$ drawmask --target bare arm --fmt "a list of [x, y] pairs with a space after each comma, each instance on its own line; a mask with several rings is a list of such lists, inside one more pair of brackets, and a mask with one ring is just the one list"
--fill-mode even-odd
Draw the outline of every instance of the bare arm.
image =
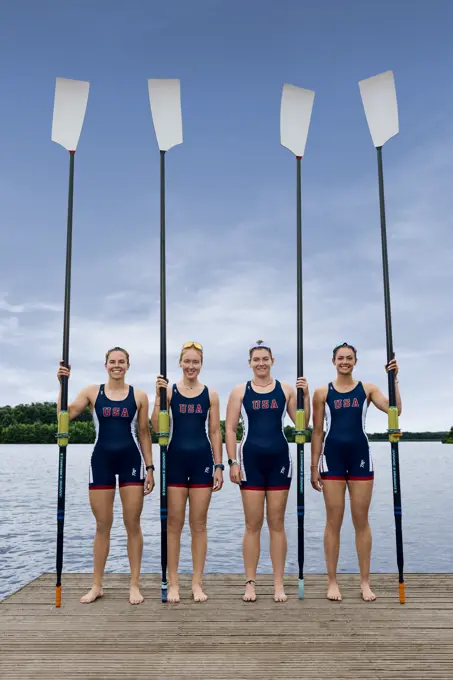
[[[72, 420], [78, 417], [89, 404], [95, 405], [94, 404], [99, 386], [95, 385], [89, 385], [81, 391], [73, 402], [68, 407], [69, 420]], [[59, 381], [60, 385], [57, 401], [57, 417], [61, 410], [62, 377], [66, 377], [69, 381], [71, 368], [63, 365], [63, 361], [60, 361], [59, 367], [57, 373], [57, 377]]]
[[316, 388], [313, 397], [313, 427], [311, 445], [311, 465], [317, 468], [322, 451], [323, 437], [323, 427], [325, 415], [325, 405], [327, 393], [327, 387]]
[[240, 467], [237, 461], [237, 430], [239, 422], [244, 392], [244, 385], [238, 385], [233, 390], [230, 395], [227, 407], [226, 420], [225, 426], [226, 434], [225, 438], [228, 458], [236, 462], [230, 468], [230, 480], [236, 484], [240, 484], [242, 480], [242, 475]]
[[145, 463], [148, 466], [153, 464], [152, 455], [152, 443], [149, 425], [149, 402], [148, 397], [144, 391], [140, 390], [135, 390], [135, 394], [138, 410], [138, 435], [140, 446]]
[[[365, 383], [364, 387], [368, 397], [377, 408], [383, 412], [388, 413], [389, 407], [389, 401], [377, 386], [371, 383]], [[402, 411], [402, 404], [397, 375], [398, 377], [399, 368], [394, 354], [394, 357], [385, 368], [387, 372], [394, 371], [395, 379], [395, 388], [396, 406], [398, 411], [398, 415], [401, 415]]]
[[[294, 424], [296, 423], [297, 400], [297, 392], [291, 385], [284, 383], [285, 392], [288, 394], [287, 401], [287, 412]], [[311, 413], [310, 395], [307, 381], [303, 378], [299, 378], [296, 384], [296, 387], [300, 386], [303, 390], [304, 396], [305, 427], [307, 428], [310, 421]]]
[[228, 459], [236, 460], [237, 445], [236, 436], [239, 422], [242, 403], [243, 390], [243, 386], [239, 385], [234, 388], [230, 395], [227, 408], [225, 427], [226, 433], [225, 438]]
[[[372, 403], [380, 410], [385, 413], [388, 413], [389, 407], [389, 400], [375, 384], [369, 383], [365, 383], [365, 390], [369, 396]], [[399, 382], [395, 381], [395, 388], [396, 404], [399, 416], [402, 412], [402, 402], [398, 383]]]
[[[90, 385], [81, 390], [81, 391], [76, 398], [68, 407], [69, 420], [72, 420], [78, 417], [91, 402], [92, 404], [92, 397], [93, 387], [94, 389], [98, 386]], [[60, 390], [58, 395], [57, 404], [57, 415], [61, 412], [61, 387], [60, 385]]]
[[209, 392], [210, 400], [209, 423], [208, 427], [209, 431], [209, 437], [213, 452], [215, 464], [222, 464], [222, 439], [220, 427], [220, 407], [218, 394], [215, 391]]

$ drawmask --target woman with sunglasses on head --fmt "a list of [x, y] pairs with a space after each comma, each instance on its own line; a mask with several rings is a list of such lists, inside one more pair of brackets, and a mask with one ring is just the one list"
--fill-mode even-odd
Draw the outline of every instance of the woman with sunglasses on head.
[[[332, 361], [337, 371], [336, 379], [327, 386], [316, 389], [313, 396], [313, 427], [311, 449], [311, 483], [314, 489], [323, 492], [326, 509], [326, 525], [324, 537], [324, 544], [328, 576], [327, 599], [340, 602], [342, 598], [336, 579], [340, 542], [340, 533], [344, 512], [346, 486], [349, 492], [351, 511], [355, 532], [360, 574], [362, 599], [373, 602], [376, 598], [370, 587], [370, 561], [372, 541], [368, 515], [372, 494], [374, 475], [373, 464], [365, 428], [365, 423], [367, 408], [371, 402], [380, 410], [387, 413], [389, 409], [389, 401], [375, 384], [355, 380], [352, 374], [357, 362], [357, 350], [346, 342], [334, 348]], [[396, 402], [399, 415], [402, 410], [402, 403], [397, 379], [398, 367], [395, 357], [386, 367], [386, 371], [395, 371]], [[323, 447], [323, 424], [326, 420], [326, 433]]]
[[167, 596], [168, 602], [176, 603], [180, 601], [178, 574], [181, 535], [185, 519], [186, 505], [189, 500], [189, 522], [192, 540], [193, 575], [192, 580], [192, 597], [197, 602], [205, 602], [208, 598], [202, 587], [202, 578], [207, 552], [207, 515], [212, 493], [221, 489], [223, 485], [222, 442], [220, 425], [219, 395], [200, 382], [199, 377], [203, 361], [203, 349], [200, 343], [188, 342], [183, 345], [179, 360], [182, 376], [179, 382], [169, 386], [167, 380], [160, 376], [156, 380], [156, 398], [152, 416], [153, 429], [158, 432], [158, 418], [160, 407], [160, 389], [167, 388], [167, 405], [170, 415], [171, 425], [167, 456], [168, 519], [167, 526], [167, 552], [169, 587]]
[[[243, 601], [252, 602], [256, 601], [255, 582], [260, 550], [260, 537], [264, 516], [265, 503], [270, 537], [270, 551], [274, 576], [274, 600], [281, 603], [287, 600], [283, 583], [287, 546], [284, 524], [284, 518], [292, 472], [292, 463], [288, 445], [283, 428], [286, 411], [295, 424], [297, 405], [296, 390], [289, 384], [280, 382], [270, 376], [274, 360], [271, 348], [259, 340], [249, 351], [249, 364], [253, 372], [253, 379], [234, 388], [229, 399], [226, 418], [226, 443], [231, 481], [240, 485], [245, 518], [245, 534], [243, 540], [243, 555], [246, 579]], [[304, 390], [305, 421], [307, 426], [310, 419], [310, 399], [307, 380], [300, 376], [295, 386]], [[236, 433], [241, 415], [244, 427], [243, 437], [237, 454]]]
[[[128, 351], [117, 346], [106, 353], [105, 366], [109, 377], [106, 384], [86, 386], [68, 407], [69, 419], [74, 420], [88, 405], [93, 415], [96, 432], [96, 439], [91, 459], [89, 481], [89, 497], [91, 508], [96, 520], [96, 532], [94, 542], [94, 564], [93, 585], [89, 592], [81, 598], [81, 603], [91, 603], [103, 596], [102, 582], [110, 545], [110, 533], [113, 521], [113, 511], [117, 474], [119, 485], [119, 491], [123, 509], [123, 519], [127, 533], [127, 547], [131, 573], [129, 600], [130, 604], [140, 604], [144, 600], [139, 588], [139, 583], [143, 544], [140, 522], [144, 496], [150, 493], [154, 487], [152, 451], [149, 423], [149, 403], [146, 393], [125, 383], [125, 376], [130, 366]], [[61, 363], [57, 373], [60, 384], [63, 376], [70, 377], [70, 370]], [[57, 404], [57, 413], [61, 408], [61, 386]]]

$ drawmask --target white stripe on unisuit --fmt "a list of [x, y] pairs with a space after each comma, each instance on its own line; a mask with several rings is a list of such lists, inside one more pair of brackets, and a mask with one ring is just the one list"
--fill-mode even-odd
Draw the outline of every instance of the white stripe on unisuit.
[[99, 420], [96, 411], [95, 407], [92, 413], [93, 421], [95, 429], [95, 435], [96, 433], [94, 445], [95, 447], [97, 443], [99, 436]]
[[239, 446], [238, 455], [238, 460], [242, 474], [243, 481], [247, 481], [246, 473], [245, 469], [243, 452], [243, 448], [245, 444], [248, 434], [249, 427], [248, 418], [246, 411], [243, 405], [241, 407], [241, 414], [243, 426], [243, 435]]

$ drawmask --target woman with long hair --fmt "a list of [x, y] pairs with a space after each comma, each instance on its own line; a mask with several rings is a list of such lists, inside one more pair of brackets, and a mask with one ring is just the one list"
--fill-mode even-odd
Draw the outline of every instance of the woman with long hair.
[[[102, 385], [93, 384], [84, 388], [69, 406], [69, 419], [73, 420], [88, 406], [92, 413], [96, 431], [96, 440], [91, 458], [89, 481], [89, 497], [91, 508], [96, 520], [96, 531], [94, 541], [94, 562], [93, 585], [89, 592], [81, 598], [81, 603], [91, 603], [103, 596], [102, 582], [110, 545], [110, 533], [113, 521], [113, 510], [117, 475], [123, 511], [123, 519], [127, 534], [127, 547], [131, 573], [129, 600], [130, 604], [140, 604], [144, 600], [139, 585], [143, 543], [140, 521], [144, 497], [154, 489], [152, 450], [149, 423], [149, 402], [145, 392], [125, 383], [125, 377], [130, 366], [128, 351], [116, 346], [107, 352], [104, 364], [108, 374], [108, 381]], [[57, 376], [61, 385], [61, 377], [70, 377], [70, 370], [61, 361]], [[57, 404], [58, 414], [61, 408], [61, 386]]]
[[[249, 365], [253, 372], [253, 379], [235, 387], [229, 398], [226, 420], [226, 443], [231, 482], [240, 485], [245, 518], [245, 532], [243, 540], [243, 555], [246, 580], [243, 601], [256, 601], [255, 583], [260, 551], [260, 538], [265, 506], [270, 537], [270, 551], [274, 576], [274, 600], [279, 603], [287, 600], [284, 588], [284, 572], [287, 549], [287, 543], [284, 525], [284, 518], [292, 474], [292, 463], [287, 440], [283, 428], [286, 411], [295, 424], [297, 405], [296, 390], [291, 385], [274, 379], [270, 373], [275, 360], [271, 348], [261, 340], [249, 349]], [[307, 381], [302, 377], [298, 377], [296, 387], [304, 390], [305, 421], [307, 426], [310, 419], [310, 398]], [[236, 434], [241, 415], [244, 426], [243, 437], [238, 452]]]
[[[361, 594], [364, 601], [374, 601], [376, 597], [370, 586], [370, 563], [372, 540], [368, 517], [373, 488], [374, 474], [373, 463], [365, 427], [366, 412], [370, 402], [386, 414], [389, 409], [389, 401], [375, 384], [354, 380], [353, 371], [357, 363], [357, 350], [350, 344], [344, 343], [334, 347], [332, 361], [337, 373], [334, 381], [315, 390], [313, 397], [313, 427], [311, 449], [311, 484], [314, 489], [323, 492], [326, 509], [326, 525], [324, 537], [324, 546], [328, 577], [327, 599], [340, 602], [342, 598], [337, 582], [336, 575], [340, 544], [340, 533], [344, 514], [346, 486], [349, 492], [352, 518], [355, 530], [356, 543], [360, 572]], [[395, 357], [386, 367], [386, 371], [395, 371], [396, 403], [399, 415], [403, 409], [397, 378], [398, 368]], [[326, 420], [326, 434], [323, 445], [323, 425]]]
[[170, 437], [167, 452], [168, 519], [167, 524], [168, 602], [175, 603], [180, 601], [178, 574], [181, 535], [185, 520], [186, 506], [189, 501], [189, 523], [191, 532], [193, 569], [192, 584], [192, 597], [197, 602], [205, 602], [208, 598], [203, 588], [202, 578], [207, 552], [207, 516], [213, 490], [218, 492], [223, 486], [222, 441], [220, 427], [219, 395], [198, 380], [203, 362], [203, 349], [200, 343], [190, 341], [183, 344], [180, 354], [179, 363], [183, 373], [179, 382], [169, 386], [167, 380], [160, 376], [156, 380], [156, 395], [152, 418], [153, 429], [158, 432], [158, 418], [160, 407], [160, 389], [167, 388], [167, 403], [170, 416]]

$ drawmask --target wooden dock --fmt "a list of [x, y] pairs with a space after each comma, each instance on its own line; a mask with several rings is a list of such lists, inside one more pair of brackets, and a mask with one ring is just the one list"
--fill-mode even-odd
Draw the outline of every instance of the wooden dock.
[[399, 605], [396, 575], [375, 575], [372, 584], [379, 599], [374, 603], [365, 603], [360, 600], [357, 574], [342, 575], [339, 579], [344, 599], [342, 603], [330, 603], [325, 599], [325, 575], [306, 575], [305, 601], [297, 600], [297, 578], [291, 575], [287, 581], [288, 603], [273, 603], [271, 575], [258, 576], [258, 601], [252, 604], [241, 602], [244, 578], [240, 575], [205, 575], [205, 586], [210, 599], [205, 605], [191, 602], [188, 576], [181, 578], [182, 603], [178, 605], [161, 604], [158, 575], [144, 575], [142, 581], [145, 604], [133, 607], [127, 603], [127, 575], [106, 575], [104, 598], [91, 605], [80, 605], [79, 598], [90, 586], [90, 574], [63, 574], [63, 606], [59, 611], [54, 607], [55, 575], [45, 574], [0, 603], [0, 678], [7, 680], [26, 679], [130, 679], [149, 678], [163, 680], [194, 679], [227, 680], [357, 680], [453, 680], [453, 574], [427, 575], [410, 574], [406, 578], [406, 605]]

